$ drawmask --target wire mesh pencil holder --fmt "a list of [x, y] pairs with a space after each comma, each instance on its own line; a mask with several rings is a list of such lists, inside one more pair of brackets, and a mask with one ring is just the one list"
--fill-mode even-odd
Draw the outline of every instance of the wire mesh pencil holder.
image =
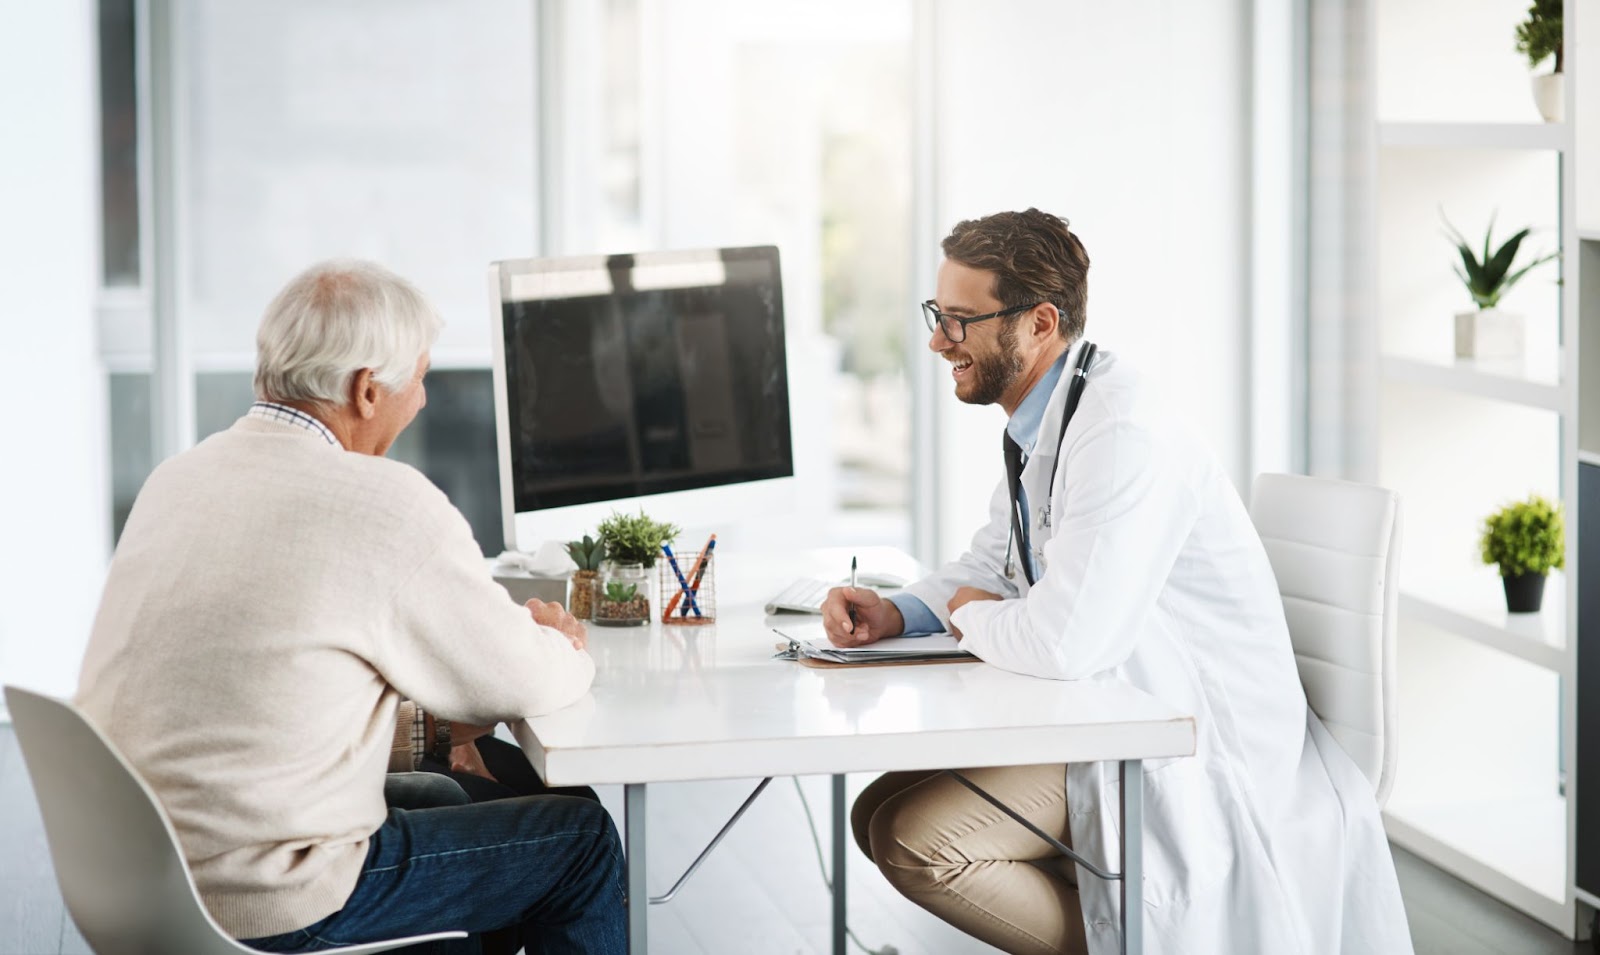
[[677, 567], [665, 559], [657, 559], [661, 613], [660, 619], [662, 624], [691, 626], [714, 623], [716, 618], [715, 556], [709, 549], [701, 555], [686, 561], [680, 555]]

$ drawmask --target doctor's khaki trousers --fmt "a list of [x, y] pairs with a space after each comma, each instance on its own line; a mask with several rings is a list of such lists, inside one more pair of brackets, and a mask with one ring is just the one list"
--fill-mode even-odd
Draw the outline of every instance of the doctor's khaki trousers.
[[[868, 785], [852, 807], [852, 826], [857, 844], [899, 892], [935, 915], [979, 939], [1014, 955], [1082, 955], [1086, 950], [1085, 934], [1071, 864], [1042, 840], [951, 777], [935, 772], [890, 772]], [[1047, 833], [1070, 845], [1065, 794], [1065, 765], [1054, 765], [958, 770], [963, 775]]]

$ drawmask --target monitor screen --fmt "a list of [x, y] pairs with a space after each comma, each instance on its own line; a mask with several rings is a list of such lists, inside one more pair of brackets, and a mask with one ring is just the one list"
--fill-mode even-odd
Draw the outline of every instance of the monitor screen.
[[775, 246], [703, 251], [496, 262], [500, 315], [498, 362], [503, 368], [502, 464], [509, 464], [509, 499], [518, 513], [793, 476], [780, 273]]

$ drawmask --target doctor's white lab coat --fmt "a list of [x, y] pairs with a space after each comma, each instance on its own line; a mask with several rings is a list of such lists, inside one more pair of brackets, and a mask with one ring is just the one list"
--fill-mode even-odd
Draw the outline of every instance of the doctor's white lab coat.
[[[989, 663], [1019, 673], [1064, 680], [1107, 676], [1123, 679], [1197, 718], [1197, 755], [1145, 762], [1145, 928], [1149, 952], [1229, 955], [1311, 953], [1410, 953], [1412, 948], [1396, 876], [1370, 783], [1310, 711], [1298, 677], [1279, 595], [1265, 551], [1233, 486], [1203, 445], [1152, 416], [1135, 373], [1102, 350], [1064, 438], [1049, 527], [1042, 520], [1064, 400], [1081, 343], [1074, 346], [1023, 472], [1038, 582], [1030, 588], [1019, 564], [1013, 580], [1003, 575], [1010, 526], [1008, 492], [1003, 480], [991, 500], [990, 518], [962, 557], [907, 589], [949, 624], [947, 602], [957, 587], [970, 584], [1008, 599], [965, 604], [953, 617], [967, 649]], [[1109, 870], [1117, 866], [1119, 811], [1116, 763], [1088, 763], [1069, 766], [1067, 792], [1072, 845]], [[1077, 878], [1090, 952], [1118, 952], [1118, 893], [1080, 867]]]

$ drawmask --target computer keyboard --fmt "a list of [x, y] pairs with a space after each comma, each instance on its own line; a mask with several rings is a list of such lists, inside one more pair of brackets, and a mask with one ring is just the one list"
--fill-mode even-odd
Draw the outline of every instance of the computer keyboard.
[[783, 611], [810, 613], [821, 613], [822, 604], [829, 590], [841, 583], [812, 578], [799, 578], [792, 582], [766, 604], [765, 610], [768, 614]]

